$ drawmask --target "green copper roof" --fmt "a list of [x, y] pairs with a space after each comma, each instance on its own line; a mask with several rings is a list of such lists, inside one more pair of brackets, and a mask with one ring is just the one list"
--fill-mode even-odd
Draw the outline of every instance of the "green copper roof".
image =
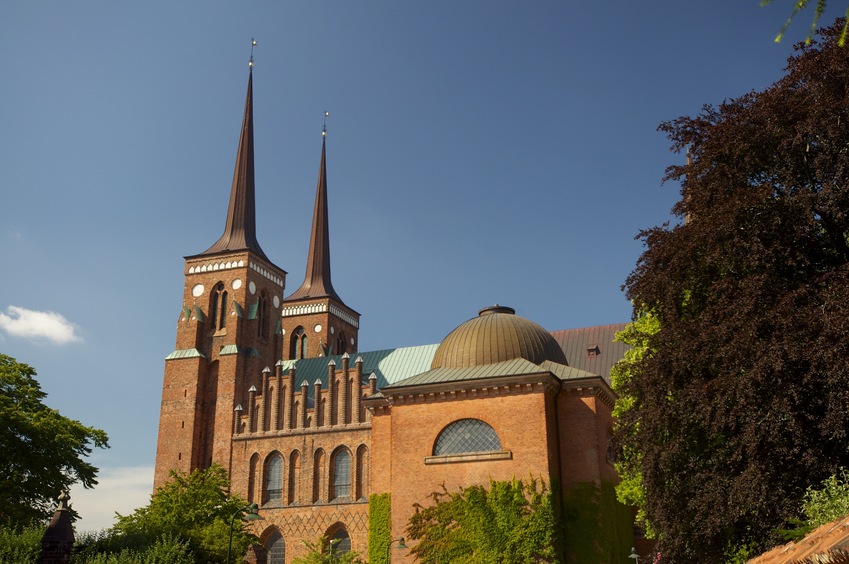
[[[367, 385], [370, 374], [376, 374], [378, 388], [384, 387], [391, 383], [396, 382], [428, 370], [438, 345], [425, 345], [351, 354], [349, 361], [352, 369], [358, 356], [363, 359], [363, 383]], [[335, 363], [337, 371], [341, 371], [342, 363], [342, 355], [333, 355], [323, 357], [295, 360], [285, 360], [280, 362], [285, 374], [294, 365], [296, 369], [296, 386], [300, 387], [305, 380], [312, 387], [316, 380], [320, 380], [323, 388], [327, 387], [328, 365], [332, 359]]]
[[245, 348], [241, 348], [234, 344], [230, 344], [222, 347], [219, 353], [220, 356], [229, 355], [239, 354], [244, 356], [259, 357], [259, 353], [256, 349], [251, 347]]
[[522, 358], [514, 359], [490, 364], [465, 367], [437, 368], [394, 383], [384, 389], [389, 390], [394, 390], [398, 388], [442, 383], [479, 380], [500, 377], [514, 377], [549, 372], [561, 380], [590, 377], [594, 377], [596, 375], [546, 360], [538, 365]]
[[170, 360], [190, 358], [206, 358], [203, 354], [195, 348], [189, 349], [179, 349], [174, 351], [167, 356], [165, 360]]

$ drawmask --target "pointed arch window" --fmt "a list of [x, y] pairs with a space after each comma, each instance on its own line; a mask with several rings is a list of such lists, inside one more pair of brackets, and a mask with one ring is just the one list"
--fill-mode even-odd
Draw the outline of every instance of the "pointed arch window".
[[331, 553], [338, 555], [344, 554], [351, 551], [351, 540], [347, 530], [341, 525], [330, 537], [331, 549]]
[[300, 477], [300, 453], [296, 450], [290, 454], [289, 475], [287, 496], [289, 505], [298, 503], [299, 499], [298, 492]]
[[342, 498], [349, 498], [351, 494], [351, 456], [347, 449], [343, 448], [336, 452], [332, 464], [332, 489], [330, 497], [331, 500]]
[[285, 564], [285, 542], [280, 532], [274, 531], [268, 538], [265, 545], [267, 557], [267, 564]]
[[290, 340], [290, 350], [289, 359], [302, 359], [307, 357], [307, 337], [304, 328], [299, 326], [292, 333]]
[[355, 495], [356, 499], [365, 499], [368, 494], [367, 488], [369, 469], [369, 463], [368, 448], [364, 445], [360, 445], [357, 450], [356, 472]]
[[210, 300], [210, 312], [209, 319], [212, 325], [213, 331], [218, 331], [226, 327], [228, 294], [223, 283], [219, 282], [213, 290]]
[[324, 452], [321, 448], [315, 452], [313, 470], [313, 485], [312, 500], [315, 504], [326, 500], [322, 493], [326, 493], [325, 487], [326, 483], [326, 471], [325, 467], [326, 457]]
[[257, 488], [259, 467], [259, 454], [255, 453], [250, 459], [249, 468], [248, 500], [250, 502], [256, 501]]
[[257, 315], [258, 323], [258, 337], [267, 338], [269, 333], [269, 320], [270, 316], [268, 303], [269, 303], [267, 291], [263, 289], [260, 294], [258, 301]]
[[266, 480], [265, 503], [282, 501], [283, 458], [280, 454], [275, 454], [267, 461], [266, 472]]

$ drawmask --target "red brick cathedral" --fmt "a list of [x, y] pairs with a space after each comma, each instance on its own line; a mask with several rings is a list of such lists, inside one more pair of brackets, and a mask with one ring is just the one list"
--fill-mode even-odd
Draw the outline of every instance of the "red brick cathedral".
[[[208, 250], [185, 258], [183, 303], [177, 322], [176, 348], [166, 357], [156, 462], [155, 487], [168, 480], [170, 469], [186, 472], [216, 463], [229, 470], [233, 493], [260, 505], [259, 533], [268, 564], [287, 563], [305, 554], [304, 542], [325, 536], [338, 540], [338, 548], [369, 555], [369, 529], [380, 526], [381, 547], [371, 547], [372, 562], [386, 561], [387, 541], [404, 536], [416, 503], [427, 505], [433, 491], [514, 478], [542, 477], [556, 495], [556, 506], [565, 526], [567, 562], [625, 561], [633, 540], [629, 512], [614, 502], [612, 488], [617, 478], [608, 453], [614, 395], [608, 384], [609, 369], [625, 350], [612, 337], [622, 324], [550, 333], [504, 306], [487, 307], [459, 326], [439, 344], [366, 352], [358, 352], [359, 313], [344, 303], [331, 283], [325, 143], [323, 139], [305, 279], [293, 293], [286, 293], [286, 272], [268, 258], [256, 239], [253, 134], [252, 78], [249, 74], [246, 103], [224, 233]], [[370, 522], [370, 500], [375, 493], [390, 500], [378, 524]], [[392, 562], [413, 562], [408, 550], [392, 549]], [[458, 311], [457, 321], [470, 314]]]

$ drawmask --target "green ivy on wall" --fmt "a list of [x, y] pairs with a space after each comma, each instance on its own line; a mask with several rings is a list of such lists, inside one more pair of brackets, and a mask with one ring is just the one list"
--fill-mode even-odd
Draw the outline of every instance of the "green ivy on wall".
[[416, 504], [417, 511], [410, 519], [407, 531], [411, 539], [419, 541], [409, 552], [423, 564], [494, 564], [504, 562], [519, 564], [535, 564], [541, 562], [561, 562], [559, 531], [553, 505], [553, 496], [543, 481], [531, 477], [527, 480], [491, 481], [488, 488], [482, 485], [473, 485], [449, 492], [445, 487], [431, 494], [433, 503], [426, 507]]
[[369, 498], [369, 524], [368, 547], [369, 562], [372, 564], [388, 564], [387, 555], [387, 548], [391, 539], [391, 493], [384, 493], [382, 494], [371, 494]]

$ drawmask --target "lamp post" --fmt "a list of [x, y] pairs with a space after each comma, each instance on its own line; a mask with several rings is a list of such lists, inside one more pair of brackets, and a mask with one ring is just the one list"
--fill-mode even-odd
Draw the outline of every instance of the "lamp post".
[[231, 519], [229, 534], [228, 550], [227, 551], [226, 564], [230, 564], [230, 557], [232, 546], [233, 529], [235, 520], [242, 512], [247, 512], [242, 519], [247, 521], [264, 520], [264, 518], [258, 514], [258, 506], [255, 502], [251, 504], [239, 509], [233, 515]]
[[399, 549], [406, 549], [408, 548], [405, 542], [404, 536], [398, 539], [394, 539], [389, 542], [387, 546], [386, 559], [387, 563], [391, 563], [391, 551], [393, 543], [398, 542], [398, 545], [394, 548]]
[[637, 554], [636, 549], [635, 547], [632, 547], [631, 553], [628, 557], [629, 559], [633, 559], [634, 560], [634, 564], [639, 564], [641, 559], [641, 557]]

